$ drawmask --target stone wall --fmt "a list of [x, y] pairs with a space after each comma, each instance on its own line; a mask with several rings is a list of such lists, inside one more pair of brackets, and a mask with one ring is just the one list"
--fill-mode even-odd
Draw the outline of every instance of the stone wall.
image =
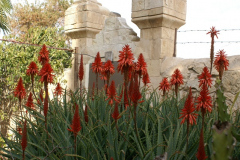
[[[195, 95], [199, 94], [200, 88], [199, 90], [198, 76], [201, 74], [202, 70], [205, 66], [209, 67], [210, 65], [210, 60], [209, 58], [197, 59], [186, 59], [170, 57], [166, 57], [168, 58], [163, 59], [161, 66], [161, 79], [164, 77], [168, 77], [168, 79], [170, 79], [172, 74], [177, 67], [182, 73], [184, 78], [184, 84], [181, 88], [180, 94], [181, 96], [186, 95], [189, 88], [190, 87], [194, 88], [193, 89], [193, 93], [195, 93]], [[223, 79], [222, 79], [224, 90], [224, 94], [227, 98], [227, 104], [231, 106], [233, 102], [235, 97], [240, 90], [240, 80], [239, 82], [240, 76], [240, 56], [230, 56], [228, 57], [229, 61], [229, 66], [228, 71], [225, 71], [223, 75]], [[213, 80], [213, 85], [215, 85], [215, 81], [218, 76], [218, 72], [214, 68], [212, 72]], [[211, 92], [214, 99], [215, 97], [215, 92], [216, 90], [214, 86], [210, 89], [210, 94]], [[234, 107], [238, 107], [240, 104], [240, 98], [238, 98]]]

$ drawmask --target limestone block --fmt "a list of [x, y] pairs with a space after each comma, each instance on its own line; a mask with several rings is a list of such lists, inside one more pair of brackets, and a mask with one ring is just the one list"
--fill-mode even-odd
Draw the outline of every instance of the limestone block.
[[174, 48], [174, 42], [173, 40], [165, 39], [161, 39], [161, 44], [160, 42], [161, 47], [160, 56], [161, 59], [165, 57], [171, 57], [173, 56]]
[[159, 77], [160, 75], [160, 68], [161, 64], [160, 66], [160, 60], [149, 60], [147, 64], [148, 64], [147, 69], [150, 77]]
[[118, 35], [118, 31], [114, 30], [116, 31], [111, 31], [104, 33], [103, 38], [105, 44], [117, 44], [119, 39]]
[[161, 7], [163, 6], [163, 0], [145, 0], [145, 9], [149, 9]]
[[[160, 36], [161, 34], [161, 38], [166, 39], [174, 40], [175, 34], [175, 29], [168, 28], [164, 27], [159, 28], [161, 29], [161, 33]], [[157, 36], [157, 34], [154, 34], [156, 37], [154, 37], [154, 39], [158, 37]], [[154, 33], [158, 33], [159, 35], [159, 32], [155, 31], [156, 29], [154, 31]]]
[[162, 52], [162, 45], [161, 44], [162, 40], [159, 38], [157, 39], [152, 40], [153, 45], [151, 46], [153, 47], [152, 50], [151, 55], [151, 59], [159, 59], [163, 56], [161, 56]]
[[127, 24], [126, 19], [121, 17], [118, 17], [117, 20], [117, 24], [116, 25], [120, 27], [117, 29], [131, 29]]
[[144, 0], [132, 0], [132, 11], [136, 11], [143, 10], [145, 5], [145, 4]]
[[184, 14], [186, 14], [187, 4], [186, 0], [178, 0], [174, 1], [174, 10], [177, 12]]

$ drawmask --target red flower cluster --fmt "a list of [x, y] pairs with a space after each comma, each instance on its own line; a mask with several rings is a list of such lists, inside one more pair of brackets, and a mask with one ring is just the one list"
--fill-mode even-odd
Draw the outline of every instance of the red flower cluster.
[[105, 80], [109, 80], [110, 79], [110, 75], [114, 74], [115, 73], [114, 68], [114, 67], [111, 60], [108, 60], [104, 65], [102, 72], [103, 78]]
[[197, 103], [198, 103], [197, 107], [197, 111], [199, 111], [201, 108], [201, 112], [204, 114], [207, 112], [205, 111], [211, 112], [212, 110], [212, 106], [211, 95], [210, 97], [208, 89], [206, 85], [203, 85], [202, 89], [201, 90], [200, 95], [197, 99]]
[[138, 60], [136, 66], [136, 71], [140, 78], [143, 74], [144, 76], [147, 72], [147, 65], [145, 61], [142, 53], [141, 53], [138, 58]]
[[173, 74], [171, 78], [171, 85], [175, 85], [175, 91], [176, 97], [178, 92], [178, 88], [182, 83], [183, 85], [183, 77], [179, 69], [176, 69]]
[[100, 56], [100, 53], [98, 52], [95, 58], [94, 64], [93, 62], [92, 64], [92, 68], [91, 68], [94, 73], [101, 73], [102, 71], [102, 64]]
[[52, 74], [53, 70], [50, 64], [49, 63], [45, 63], [41, 70], [40, 69], [39, 76], [41, 76], [40, 82], [41, 81], [42, 82], [44, 82], [44, 81], [49, 83], [53, 83], [53, 76], [55, 75]]
[[207, 67], [204, 67], [203, 70], [202, 74], [198, 77], [199, 79], [199, 87], [203, 87], [201, 86], [205, 85], [209, 87], [211, 87], [212, 83], [211, 75]]
[[219, 77], [221, 81], [222, 79], [224, 69], [225, 71], [228, 70], [229, 62], [227, 59], [226, 55], [224, 50], [219, 50], [219, 52], [217, 52], [217, 54], [215, 58], [214, 65], [216, 69], [219, 73]]
[[211, 74], [209, 72], [207, 67], [204, 67], [203, 70], [202, 74], [198, 77], [199, 79], [200, 84], [199, 85], [201, 88], [200, 95], [197, 99], [197, 104], [198, 102], [197, 109], [199, 112], [200, 108], [203, 115], [204, 113], [205, 115], [206, 111], [211, 112], [212, 110], [212, 105], [211, 96], [209, 94], [208, 87], [211, 87], [212, 83]]
[[71, 129], [67, 129], [72, 132], [73, 132], [75, 137], [76, 137], [78, 133], [81, 129], [82, 128], [80, 123], [80, 119], [78, 106], [76, 103], [75, 107], [75, 111], [74, 116], [72, 121], [72, 125], [70, 125]]
[[39, 53], [40, 55], [38, 58], [38, 60], [43, 66], [44, 64], [49, 62], [49, 53], [45, 44], [44, 44], [42, 48]]
[[151, 83], [150, 80], [148, 72], [147, 71], [145, 75], [144, 73], [142, 80], [145, 86], [149, 83]]
[[211, 34], [209, 35], [213, 38], [215, 36], [218, 38], [217, 34], [219, 34], [219, 31], [216, 30], [215, 27], [213, 27], [209, 29], [211, 30], [206, 34]]
[[131, 98], [132, 101], [135, 107], [137, 106], [138, 100], [140, 100], [142, 97], [140, 91], [139, 93], [138, 79], [136, 75], [134, 78], [133, 90], [130, 98]]
[[163, 96], [165, 96], [167, 90], [168, 92], [170, 89], [170, 85], [167, 78], [165, 76], [162, 81], [161, 83], [160, 81], [159, 90], [162, 90], [163, 92]]
[[28, 67], [27, 72], [26, 70], [26, 74], [29, 76], [30, 74], [32, 77], [36, 75], [37, 73], [38, 75], [38, 69], [37, 65], [33, 60]]
[[105, 100], [110, 100], [109, 103], [109, 105], [112, 105], [114, 101], [117, 102], [118, 102], [118, 99], [116, 91], [115, 83], [116, 82], [112, 81], [107, 93], [108, 98]]
[[81, 58], [80, 63], [78, 77], [79, 75], [79, 80], [82, 81], [83, 79], [84, 73], [83, 60], [83, 56], [81, 53]]
[[63, 94], [63, 90], [60, 84], [58, 82], [54, 92], [54, 95], [59, 96], [61, 96]]
[[115, 121], [117, 124], [117, 120], [122, 117], [119, 115], [118, 106], [118, 102], [116, 102], [115, 105], [114, 112], [112, 113], [112, 117]]
[[26, 95], [26, 92], [24, 87], [23, 84], [22, 78], [21, 76], [18, 82], [17, 86], [14, 91], [14, 96], [18, 98], [20, 102]]
[[204, 140], [203, 129], [202, 127], [201, 131], [199, 143], [198, 151], [196, 155], [197, 159], [199, 160], [203, 160], [207, 159], [207, 157], [205, 153], [204, 144]]
[[189, 94], [181, 113], [180, 114], [182, 115], [179, 119], [183, 118], [181, 122], [182, 125], [185, 121], [186, 119], [188, 123], [189, 124], [193, 125], [194, 122], [196, 125], [196, 119], [198, 114], [194, 113], [195, 110], [194, 105], [192, 94], [191, 88], [190, 86], [189, 93]]
[[119, 51], [120, 55], [119, 53], [118, 68], [117, 66], [118, 71], [121, 71], [121, 73], [125, 73], [123, 72], [125, 71], [129, 70], [127, 71], [131, 72], [133, 64], [134, 57], [130, 47], [128, 46], [130, 45], [125, 45], [122, 50], [123, 51]]
[[32, 109], [35, 109], [34, 106], [32, 95], [32, 93], [30, 92], [27, 103], [26, 102], [26, 106]]

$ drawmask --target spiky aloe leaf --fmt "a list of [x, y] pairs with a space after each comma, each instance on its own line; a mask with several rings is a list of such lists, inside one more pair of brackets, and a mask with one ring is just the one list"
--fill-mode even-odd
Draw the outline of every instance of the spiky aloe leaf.
[[222, 123], [215, 123], [213, 126], [213, 143], [212, 141], [213, 150], [212, 159], [215, 160], [225, 160], [232, 159], [232, 157], [234, 149], [234, 145], [235, 141], [233, 137], [231, 131], [232, 133], [232, 127], [230, 123], [226, 122]]
[[219, 119], [221, 122], [230, 121], [230, 116], [227, 111], [228, 107], [226, 104], [226, 98], [223, 93], [223, 88], [221, 84], [218, 87], [217, 92], [216, 90], [217, 94], [217, 101], [216, 99], [218, 106]]

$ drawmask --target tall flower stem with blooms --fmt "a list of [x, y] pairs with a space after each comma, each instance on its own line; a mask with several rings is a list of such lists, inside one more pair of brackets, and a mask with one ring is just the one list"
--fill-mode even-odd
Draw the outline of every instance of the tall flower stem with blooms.
[[44, 44], [39, 53], [38, 61], [40, 62], [43, 67], [46, 63], [49, 63], [49, 51], [47, 49], [46, 45]]
[[174, 85], [175, 87], [175, 92], [177, 98], [178, 90], [180, 85], [183, 84], [183, 77], [179, 69], [176, 69], [172, 75], [171, 78], [171, 85]]
[[116, 82], [112, 81], [107, 93], [108, 98], [105, 100], [109, 100], [109, 103], [108, 104], [112, 106], [112, 105], [114, 102], [114, 101], [118, 103], [119, 103], [116, 91], [115, 83]]
[[166, 92], [170, 90], [170, 85], [167, 78], [165, 76], [160, 83], [159, 87], [160, 88], [158, 89], [163, 91], [163, 95], [165, 98]]
[[191, 87], [190, 87], [188, 96], [185, 102], [184, 108], [183, 108], [181, 113], [179, 114], [183, 115], [178, 119], [183, 118], [181, 122], [182, 125], [185, 121], [186, 119], [187, 123], [187, 149], [188, 147], [189, 131], [189, 124], [192, 125], [193, 125], [193, 123], [197, 124], [196, 123], [197, 114], [193, 112], [195, 112], [195, 111], [193, 99], [192, 94]]
[[40, 69], [39, 76], [41, 76], [40, 82], [44, 83], [45, 96], [44, 105], [44, 109], [45, 123], [46, 131], [47, 129], [47, 120], [48, 104], [48, 83], [53, 83], [53, 76], [55, 76], [51, 73], [53, 73], [53, 69], [52, 69], [50, 64], [49, 63], [45, 63], [41, 70]]
[[96, 82], [97, 94], [98, 92], [98, 74], [102, 72], [102, 64], [100, 56], [100, 53], [98, 52], [95, 58], [94, 64], [93, 62], [92, 65], [92, 69], [91, 67], [92, 71], [96, 74]]
[[208, 112], [211, 112], [212, 110], [212, 105], [211, 96], [209, 94], [208, 87], [211, 87], [212, 83], [211, 75], [207, 67], [204, 67], [203, 70], [202, 74], [198, 77], [199, 81], [199, 87], [201, 87], [200, 95], [197, 99], [197, 104], [198, 102], [197, 109], [198, 111], [201, 110], [202, 116], [202, 128], [204, 125], [204, 116], [208, 110]]
[[26, 70], [26, 74], [29, 76], [30, 74], [31, 78], [32, 86], [32, 91], [35, 98], [37, 101], [36, 93], [35, 95], [34, 88], [34, 76], [38, 74], [38, 69], [37, 65], [33, 60], [28, 67], [27, 72]]
[[75, 154], [77, 154], [77, 147], [76, 149], [77, 144], [76, 146], [77, 140], [77, 135], [79, 131], [80, 131], [82, 127], [81, 126], [79, 112], [79, 107], [76, 103], [75, 107], [75, 111], [74, 116], [72, 121], [72, 125], [70, 125], [71, 129], [67, 129], [72, 132], [73, 132], [74, 136], [74, 146]]
[[110, 78], [110, 76], [115, 73], [113, 64], [112, 64], [111, 60], [108, 60], [104, 65], [103, 74], [107, 81], [106, 94], [108, 89]]
[[[124, 96], [128, 94], [127, 89], [129, 81], [129, 72], [131, 75], [131, 73], [133, 69], [133, 63], [134, 65], [133, 61], [134, 59], [133, 54], [129, 45], [125, 45], [122, 50], [123, 51], [119, 51], [120, 54], [119, 55], [118, 65], [117, 68], [119, 72], [120, 70], [122, 75], [123, 73], [124, 77]], [[125, 107], [126, 109], [126, 106]]]
[[224, 70], [226, 70], [224, 71], [228, 70], [229, 62], [227, 59], [227, 57], [224, 50], [219, 50], [219, 52], [217, 52], [217, 54], [215, 58], [214, 65], [216, 69], [219, 73], [219, 79], [222, 80], [222, 78]]
[[80, 83], [80, 96], [82, 96], [82, 82], [84, 74], [83, 60], [83, 56], [81, 53], [81, 57], [79, 69], [79, 74], [78, 72]]
[[138, 58], [138, 60], [136, 66], [136, 72], [139, 76], [139, 86], [140, 88], [140, 84], [142, 76], [147, 74], [147, 65], [144, 59], [144, 57], [142, 53], [141, 53]]
[[14, 96], [18, 98], [19, 100], [19, 108], [21, 113], [21, 117], [23, 117], [22, 113], [22, 109], [21, 105], [22, 99], [24, 99], [26, 95], [26, 93], [25, 89], [23, 85], [22, 77], [21, 76], [18, 82], [17, 86], [14, 91]]
[[[32, 96], [32, 92], [30, 92], [26, 105], [28, 108], [33, 109], [34, 109], [34, 105]], [[30, 116], [30, 121], [31, 119], [31, 114], [29, 114]], [[27, 111], [26, 112], [27, 114]]]
[[220, 32], [216, 30], [215, 27], [211, 27], [213, 28], [210, 28], [210, 31], [206, 34], [210, 34], [211, 38], [211, 42], [210, 57], [210, 63], [211, 65], [210, 70], [210, 74], [212, 71], [212, 67], [214, 55], [214, 37], [216, 36], [218, 38], [217, 34], [220, 34], [217, 32]]

